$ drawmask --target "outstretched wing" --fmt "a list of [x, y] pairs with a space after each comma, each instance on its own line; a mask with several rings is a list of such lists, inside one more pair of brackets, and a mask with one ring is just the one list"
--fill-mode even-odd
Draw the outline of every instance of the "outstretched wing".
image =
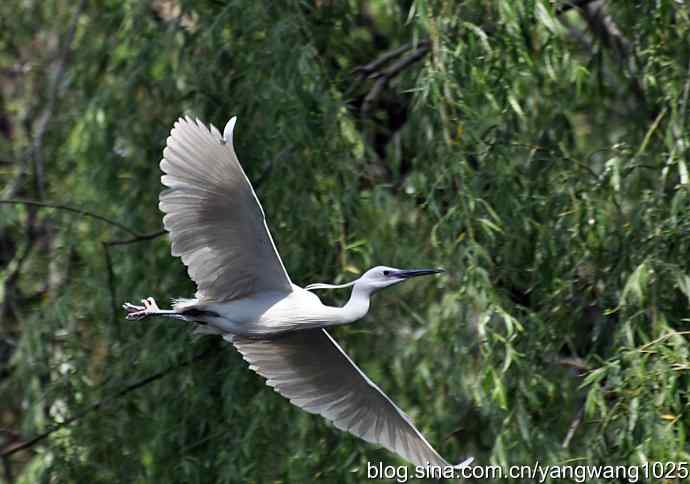
[[[448, 466], [447, 462], [435, 451], [413, 424], [410, 418], [399, 408], [357, 367], [324, 329], [313, 329], [294, 332], [280, 338], [265, 340], [254, 340], [231, 335], [225, 336], [241, 353], [252, 369], [267, 379], [267, 383], [297, 406], [311, 413], [318, 414], [333, 422], [336, 427], [349, 432], [369, 442], [380, 444], [416, 465]], [[471, 458], [459, 465], [468, 465]]]
[[203, 301], [229, 301], [265, 291], [292, 292], [291, 282], [277, 252], [266, 223], [263, 210], [234, 152], [232, 137], [236, 117], [229, 121], [222, 136], [212, 124], [210, 129], [199, 121], [187, 117], [176, 122], [167, 141], [160, 167], [163, 172], [162, 183], [169, 188], [161, 192], [159, 207], [165, 214], [163, 221], [165, 229], [170, 233], [172, 244], [172, 255], [181, 257], [197, 287], [197, 298]]

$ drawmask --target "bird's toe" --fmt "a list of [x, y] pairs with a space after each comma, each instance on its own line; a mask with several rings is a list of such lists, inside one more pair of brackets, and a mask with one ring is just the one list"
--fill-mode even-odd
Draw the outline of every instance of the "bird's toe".
[[147, 314], [145, 306], [138, 306], [127, 302], [121, 307], [127, 312], [126, 317], [127, 320], [138, 320], [144, 318]]
[[144, 305], [145, 310], [152, 312], [160, 311], [155, 300], [153, 297], [149, 297], [141, 300]]

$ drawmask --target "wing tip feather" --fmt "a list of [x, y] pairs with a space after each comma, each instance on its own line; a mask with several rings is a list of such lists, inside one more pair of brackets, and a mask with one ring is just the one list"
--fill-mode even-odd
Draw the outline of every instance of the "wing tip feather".
[[237, 116], [232, 116], [228, 121], [223, 131], [223, 136], [222, 138], [226, 144], [233, 145], [233, 137], [235, 125], [237, 120]]
[[474, 459], [474, 457], [469, 457], [452, 467], [459, 469], [466, 467], [473, 463]]

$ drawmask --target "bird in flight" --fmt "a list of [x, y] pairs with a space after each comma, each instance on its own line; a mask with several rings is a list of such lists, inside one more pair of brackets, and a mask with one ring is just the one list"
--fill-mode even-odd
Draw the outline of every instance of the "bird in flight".
[[[222, 135], [215, 127], [187, 117], [176, 122], [167, 141], [160, 167], [163, 172], [161, 183], [167, 187], [159, 196], [159, 209], [165, 213], [163, 223], [171, 238], [173, 255], [181, 258], [198, 289], [193, 299], [176, 299], [171, 310], [160, 309], [153, 298], [142, 299], [142, 305], [124, 304], [128, 320], [138, 320], [153, 316], [161, 316], [195, 323], [197, 333], [220, 335], [238, 350], [253, 370], [267, 379], [267, 384], [303, 410], [323, 416], [339, 428], [372, 443], [380, 444], [418, 466], [449, 466], [448, 462], [439, 455], [415, 427], [409, 417], [355, 365], [327, 331], [330, 327], [352, 323], [367, 315], [373, 292], [418, 276], [443, 272], [437, 269], [404, 270], [381, 266], [370, 269], [354, 281], [342, 285], [312, 284], [302, 288], [292, 283], [278, 254], [266, 223], [262, 207], [236, 156], [233, 145], [234, 116], [227, 124]], [[350, 299], [343, 307], [324, 306], [312, 290], [352, 287]], [[454, 467], [470, 465], [470, 457]]]

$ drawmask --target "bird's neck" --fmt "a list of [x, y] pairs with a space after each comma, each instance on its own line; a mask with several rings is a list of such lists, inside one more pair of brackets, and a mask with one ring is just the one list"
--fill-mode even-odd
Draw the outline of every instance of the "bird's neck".
[[352, 290], [351, 295], [348, 301], [341, 309], [342, 318], [343, 320], [341, 324], [345, 324], [353, 322], [360, 319], [365, 316], [369, 308], [371, 291], [355, 284]]

